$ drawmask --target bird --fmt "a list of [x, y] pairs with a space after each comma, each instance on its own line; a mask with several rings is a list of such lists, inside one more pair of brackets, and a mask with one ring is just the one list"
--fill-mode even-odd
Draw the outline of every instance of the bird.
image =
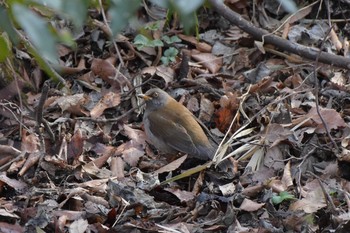
[[[144, 94], [137, 95], [145, 100], [146, 105], [143, 117], [144, 130], [148, 139], [161, 153], [168, 154], [174, 154], [180, 152], [184, 153], [201, 160], [208, 160], [213, 159], [216, 149], [211, 143], [194, 116], [185, 106], [178, 102], [166, 92], [159, 88], [152, 88]], [[226, 160], [219, 164], [219, 166], [222, 170], [228, 170], [232, 165], [231, 161]]]

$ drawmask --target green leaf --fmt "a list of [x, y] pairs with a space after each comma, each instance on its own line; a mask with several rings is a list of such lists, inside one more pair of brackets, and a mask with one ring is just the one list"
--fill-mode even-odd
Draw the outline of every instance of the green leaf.
[[72, 21], [73, 24], [78, 28], [78, 27], [82, 27], [85, 21], [89, 4], [89, 0], [76, 0], [72, 1], [52, 0], [34, 0], [34, 2], [38, 2], [37, 3], [47, 7], [51, 8], [56, 11], [56, 13], [60, 14], [61, 17], [67, 18]]
[[171, 61], [172, 62], [176, 61], [176, 57], [178, 53], [178, 50], [176, 48], [172, 47], [168, 48], [168, 49], [164, 51], [164, 56], [161, 57], [161, 60], [164, 65], [168, 65]]
[[281, 202], [282, 204], [283, 199], [279, 196], [278, 195], [274, 195], [271, 200], [272, 200], [272, 203], [276, 205], [280, 204]]
[[160, 40], [159, 39], [153, 40], [148, 39], [146, 36], [139, 34], [134, 38], [134, 43], [137, 47], [137, 49], [142, 49], [144, 47], [155, 47], [160, 46], [160, 47], [164, 46], [163, 42]]
[[172, 2], [176, 7], [180, 13], [180, 14], [185, 15], [191, 14], [194, 12], [203, 4], [204, 0], [190, 0], [192, 1], [184, 0], [175, 0], [177, 1], [172, 1]]
[[291, 194], [287, 193], [289, 192], [283, 191], [278, 194], [280, 195], [274, 195], [272, 198], [272, 203], [276, 205], [281, 203], [286, 200], [291, 200], [296, 198]]
[[14, 44], [17, 44], [19, 41], [19, 39], [17, 35], [11, 20], [10, 19], [7, 9], [3, 8], [0, 4], [0, 30], [8, 33], [9, 36], [11, 40]]
[[111, 17], [111, 28], [113, 35], [115, 35], [124, 28], [132, 17], [135, 17], [136, 10], [140, 7], [140, 0], [127, 0], [129, 1], [121, 0], [110, 0], [111, 4], [110, 8], [108, 12]]
[[164, 56], [169, 57], [176, 57], [178, 54], [178, 50], [176, 48], [172, 47], [168, 48], [168, 49], [164, 51]]
[[61, 10], [71, 19], [74, 25], [79, 28], [82, 27], [86, 19], [89, 2], [88, 0], [83, 0], [63, 1], [61, 0], [61, 2], [63, 2]]
[[0, 37], [0, 62], [4, 62], [6, 58], [7, 58], [10, 53], [11, 49], [11, 44], [8, 37], [6, 33], [2, 33], [2, 35]]
[[160, 60], [161, 60], [161, 61], [164, 65], [168, 65], [170, 62], [168, 58], [169, 57], [166, 57], [162, 56]]
[[170, 37], [166, 35], [167, 36], [163, 36], [162, 39], [162, 40], [168, 44], [176, 43], [177, 42], [181, 42], [181, 40], [178, 36], [174, 35], [175, 36]]
[[56, 49], [55, 44], [56, 46], [56, 39], [50, 32], [47, 24], [44, 20], [27, 8], [19, 4], [15, 3], [12, 7], [12, 12], [14, 17], [17, 22], [27, 34], [30, 40], [33, 44], [38, 50], [41, 55], [53, 63], [58, 63], [58, 58]]
[[156, 22], [155, 22], [149, 25], [146, 25], [145, 28], [147, 30], [155, 31], [159, 29], [160, 29], [160, 22], [158, 21]]
[[146, 46], [149, 46], [150, 40], [146, 37], [144, 35], [138, 34], [134, 39], [134, 43], [137, 47], [137, 49], [140, 49]]
[[150, 0], [155, 4], [168, 9], [166, 18], [166, 22], [169, 23], [170, 21], [171, 16], [175, 15], [176, 14], [180, 16], [180, 20], [184, 28], [184, 30], [186, 34], [190, 34], [190, 32], [194, 32], [194, 28], [197, 36], [198, 34], [198, 20], [196, 14], [196, 10], [204, 4], [204, 0], [190, 0], [192, 1], [184, 0]]
[[152, 47], [163, 47], [164, 45], [162, 41], [158, 39], [154, 39], [156, 40], [152, 40], [151, 45], [152, 43]]

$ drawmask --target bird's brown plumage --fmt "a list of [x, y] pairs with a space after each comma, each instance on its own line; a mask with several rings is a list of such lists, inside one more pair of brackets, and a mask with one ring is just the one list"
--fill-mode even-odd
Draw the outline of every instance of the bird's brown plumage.
[[[154, 88], [147, 91], [144, 95], [139, 95], [146, 100], [146, 107], [143, 119], [146, 134], [151, 143], [159, 150], [164, 153], [172, 153], [181, 152], [189, 154], [191, 156], [204, 160], [212, 159], [216, 149], [212, 146], [203, 130], [193, 115], [186, 107], [179, 103], [164, 91], [158, 88]], [[224, 161], [220, 167], [227, 169], [230, 165], [229, 161]]]

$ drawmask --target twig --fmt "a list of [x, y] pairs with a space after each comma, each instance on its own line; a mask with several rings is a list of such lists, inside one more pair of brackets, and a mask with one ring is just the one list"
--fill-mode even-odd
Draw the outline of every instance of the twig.
[[142, 103], [142, 104], [133, 108], [132, 108], [123, 114], [115, 118], [105, 119], [93, 119], [90, 117], [79, 117], [74, 119], [81, 120], [87, 120], [97, 123], [103, 123], [112, 122], [116, 122], [120, 120], [126, 116], [132, 113], [132, 112], [140, 107], [146, 103]]
[[308, 170], [308, 174], [309, 174], [315, 178], [316, 178], [319, 183], [319, 184], [321, 188], [325, 198], [327, 202], [330, 206], [330, 207], [332, 214], [336, 215], [340, 213], [339, 212], [336, 207], [332, 199], [325, 188], [320, 177], [319, 177], [313, 173], [309, 171]]
[[43, 121], [43, 106], [46, 100], [48, 95], [49, 85], [46, 80], [46, 82], [44, 82], [41, 94], [41, 96], [36, 109], [36, 115], [37, 127], [41, 127], [40, 126]]
[[17, 157], [11, 160], [5, 164], [0, 167], [0, 172], [6, 169], [14, 162], [18, 161], [23, 158], [24, 158], [25, 153], [23, 150]]
[[40, 129], [41, 124], [43, 121], [43, 107], [48, 95], [49, 87], [48, 81], [45, 81], [43, 85], [42, 93], [36, 110], [36, 121], [37, 123], [35, 129], [36, 127], [36, 131], [40, 140], [40, 157], [38, 163], [38, 165], [36, 169], [34, 177], [37, 177], [39, 171], [40, 165], [46, 152], [45, 143], [43, 135]]
[[[314, 70], [314, 81], [315, 89], [314, 87], [315, 97], [316, 109], [318, 116], [319, 116], [326, 131], [327, 135], [336, 149], [337, 152], [339, 152], [339, 148], [338, 146], [331, 135], [330, 132], [328, 125], [325, 121], [320, 111], [319, 102], [319, 94], [318, 81], [316, 69], [318, 65], [319, 56], [317, 56], [315, 61]], [[330, 27], [326, 34], [326, 35], [323, 40], [320, 47], [320, 51], [322, 50], [326, 39], [329, 34], [333, 28], [334, 27]], [[319, 53], [320, 55], [320, 52]]]
[[[10, 61], [8, 57], [6, 60], [7, 64], [12, 72], [15, 80], [16, 88], [18, 95], [20, 105], [20, 109], [23, 109], [23, 102], [20, 89], [19, 87], [18, 78], [18, 74], [14, 69], [11, 62]], [[24, 112], [20, 111], [20, 117], [19, 121], [22, 122], [23, 122], [23, 113]], [[20, 139], [22, 136], [22, 125], [24, 124], [20, 124], [20, 128], [19, 133]]]
[[[16, 121], [24, 128], [29, 132], [32, 133], [34, 132], [26, 126], [17, 116], [12, 110], [13, 109], [9, 108], [14, 106], [11, 105], [14, 105], [18, 111], [22, 112], [22, 110], [19, 106], [14, 103], [12, 103], [6, 100], [7, 103], [4, 103], [0, 102], [0, 107], [2, 107], [11, 113], [15, 120]], [[8, 107], [6, 106], [9, 105], [10, 107]]]

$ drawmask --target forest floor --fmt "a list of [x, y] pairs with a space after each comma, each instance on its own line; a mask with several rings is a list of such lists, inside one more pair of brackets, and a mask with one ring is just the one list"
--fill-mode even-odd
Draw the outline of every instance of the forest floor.
[[[317, 1], [299, 7], [299, 11], [290, 16], [280, 5], [263, 1], [231, 1], [230, 8], [222, 9], [220, 5], [199, 10], [196, 16], [198, 21], [198, 36], [185, 34], [176, 18], [166, 22], [166, 10], [150, 5], [139, 10], [138, 17], [143, 26], [137, 30], [130, 24], [112, 44], [106, 25], [98, 11], [91, 11], [89, 16], [94, 24], [85, 27], [76, 39], [78, 47], [76, 51], [61, 45], [58, 49], [62, 66], [56, 68], [65, 81], [64, 87], [51, 82], [24, 50], [19, 53], [18, 64], [22, 79], [0, 90], [0, 172], [0, 232], [266, 232], [350, 232], [350, 182], [350, 144], [349, 115], [350, 111], [349, 72], [345, 58], [349, 58], [348, 47], [350, 7], [342, 1], [327, 1], [330, 5]], [[163, 89], [190, 110], [206, 128], [206, 133], [221, 145], [217, 153], [222, 157], [228, 156], [234, 168], [232, 172], [222, 172], [213, 166], [205, 168], [202, 161], [181, 155], [171, 158], [163, 156], [147, 141], [142, 122], [143, 108], [141, 99], [136, 96], [155, 86]], [[257, 39], [262, 28], [270, 32], [264, 43]], [[240, 16], [239, 20], [230, 14], [232, 9]]]

